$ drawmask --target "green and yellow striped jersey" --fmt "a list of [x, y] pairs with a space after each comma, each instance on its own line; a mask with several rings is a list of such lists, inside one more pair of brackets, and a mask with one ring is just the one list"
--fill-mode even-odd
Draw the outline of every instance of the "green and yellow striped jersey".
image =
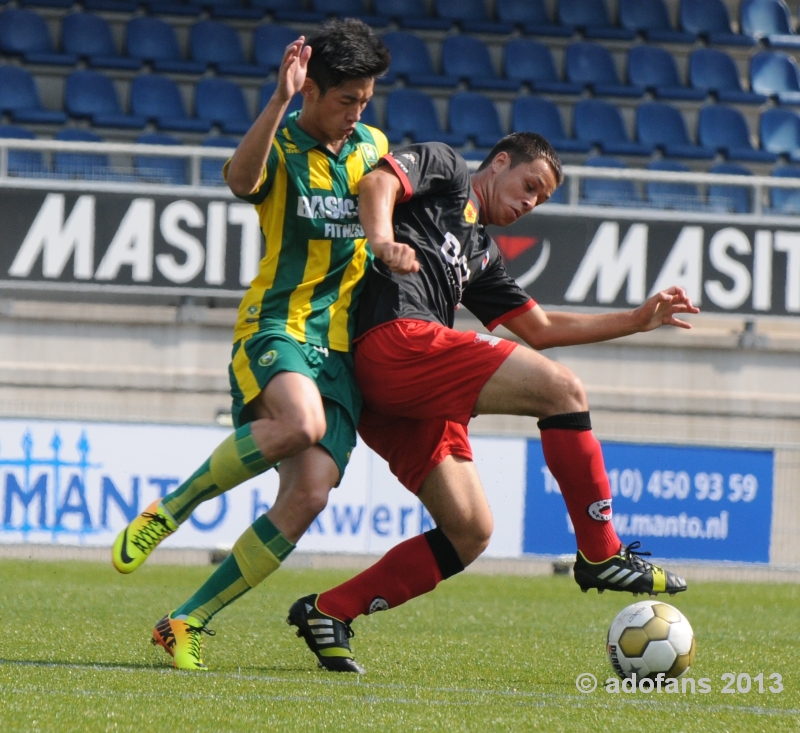
[[261, 330], [280, 329], [302, 342], [345, 352], [351, 349], [354, 325], [353, 312], [363, 285], [363, 278], [372, 257], [358, 219], [357, 186], [361, 177], [371, 170], [388, 149], [386, 137], [378, 130], [359, 123], [338, 156], [302, 131], [296, 123], [298, 112], [289, 116], [286, 124], [276, 135], [257, 191], [244, 199], [255, 205], [266, 241], [266, 251], [259, 270], [240, 306], [234, 341]]

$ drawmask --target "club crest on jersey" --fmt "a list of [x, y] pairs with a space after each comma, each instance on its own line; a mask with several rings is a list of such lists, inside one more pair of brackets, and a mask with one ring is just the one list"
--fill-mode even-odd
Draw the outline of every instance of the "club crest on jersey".
[[276, 350], [270, 350], [261, 356], [258, 360], [258, 364], [262, 367], [268, 367], [274, 363], [278, 358], [278, 354]]
[[587, 511], [588, 515], [593, 519], [597, 521], [607, 522], [611, 520], [612, 516], [611, 499], [604, 499], [592, 503], [588, 506]]
[[370, 143], [358, 143], [357, 146], [366, 164], [371, 168], [375, 166], [379, 158], [376, 146]]
[[472, 201], [468, 201], [466, 206], [464, 210], [464, 218], [468, 223], [473, 224], [477, 223], [478, 217], [478, 211]]

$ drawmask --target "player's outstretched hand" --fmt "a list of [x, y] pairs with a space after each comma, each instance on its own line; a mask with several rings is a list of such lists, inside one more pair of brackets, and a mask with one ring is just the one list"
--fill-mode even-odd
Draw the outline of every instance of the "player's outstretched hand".
[[275, 94], [280, 96], [282, 102], [288, 102], [302, 87], [306, 78], [307, 66], [312, 50], [310, 46], [304, 46], [305, 37], [301, 36], [287, 46], [284, 55], [278, 74], [278, 79]]
[[695, 307], [686, 293], [681, 287], [675, 286], [652, 295], [636, 312], [640, 325], [640, 331], [649, 331], [662, 326], [667, 325], [690, 329], [692, 325], [676, 316], [680, 314], [694, 314], [699, 313], [699, 308]]
[[406, 274], [419, 271], [420, 265], [416, 258], [415, 250], [407, 244], [395, 242], [388, 242], [376, 243], [370, 242], [370, 245], [375, 255], [387, 265], [391, 271], [400, 274]]

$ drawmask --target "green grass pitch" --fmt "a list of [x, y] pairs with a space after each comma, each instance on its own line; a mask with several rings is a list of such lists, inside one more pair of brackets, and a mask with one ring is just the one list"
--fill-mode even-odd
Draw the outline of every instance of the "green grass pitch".
[[[800, 636], [797, 625], [800, 585], [694, 583], [685, 595], [670, 600], [691, 619], [698, 641], [697, 659], [688, 676], [708, 679], [713, 691], [707, 694], [579, 693], [574, 682], [580, 673], [591, 672], [602, 682], [612, 676], [604, 651], [605, 631], [616, 613], [634, 600], [629, 593], [582, 594], [568, 577], [537, 578], [465, 575], [443, 583], [435, 592], [395, 610], [356, 620], [354, 649], [369, 673], [361, 678], [318, 671], [314, 658], [284, 621], [288, 607], [299, 595], [322, 590], [350, 575], [342, 572], [284, 570], [214, 618], [215, 638], [205, 637], [205, 658], [211, 673], [179, 673], [170, 667], [166, 653], [148, 644], [151, 628], [161, 615], [185, 599], [208, 575], [210, 569], [146, 566], [131, 576], [119, 576], [108, 564], [0, 561], [0, 729], [3, 733], [39, 731], [233, 732], [282, 731], [563, 731], [775, 732], [800, 730]], [[782, 674], [782, 691], [724, 694], [724, 673], [759, 675]]]

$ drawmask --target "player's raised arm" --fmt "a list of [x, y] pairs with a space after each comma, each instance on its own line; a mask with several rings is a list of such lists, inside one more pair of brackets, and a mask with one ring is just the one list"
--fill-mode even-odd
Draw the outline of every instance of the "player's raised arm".
[[387, 166], [380, 166], [359, 181], [359, 217], [364, 231], [375, 256], [382, 260], [394, 272], [402, 274], [419, 271], [419, 265], [413, 248], [406, 244], [395, 242], [392, 218], [395, 205], [403, 194], [403, 186], [398, 177]]
[[673, 287], [653, 295], [637, 309], [617, 313], [597, 314], [586, 314], [566, 312], [546, 312], [538, 306], [504, 323], [507, 328], [535, 349], [601, 342], [636, 333], [648, 331], [666, 325], [688, 329], [692, 326], [678, 316], [700, 312], [681, 287]]
[[241, 141], [228, 167], [226, 177], [229, 188], [237, 196], [247, 196], [255, 192], [259, 187], [276, 132], [293, 96], [300, 91], [305, 81], [308, 62], [311, 55], [311, 48], [303, 45], [306, 38], [301, 37], [287, 46], [279, 72], [276, 90], [266, 106]]

